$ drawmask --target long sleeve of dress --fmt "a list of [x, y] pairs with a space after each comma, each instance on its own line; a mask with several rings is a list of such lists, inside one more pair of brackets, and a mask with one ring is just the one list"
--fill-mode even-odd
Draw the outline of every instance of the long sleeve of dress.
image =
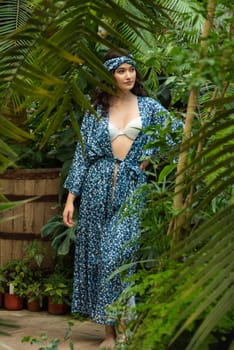
[[[163, 147], [165, 150], [170, 148], [176, 145], [175, 141], [173, 140], [171, 132], [176, 133], [178, 130], [178, 128], [181, 128], [183, 124], [179, 121], [174, 118], [163, 106], [153, 99], [149, 99], [151, 108], [150, 107], [151, 116], [150, 121], [150, 125], [148, 130], [146, 130], [147, 138], [147, 145], [144, 150], [144, 158], [152, 157], [150, 156], [155, 155], [160, 155]], [[168, 125], [170, 125], [170, 132], [166, 131]]]
[[81, 194], [83, 181], [85, 177], [87, 171], [86, 150], [86, 145], [90, 136], [89, 136], [93, 127], [93, 119], [90, 115], [86, 114], [84, 117], [81, 127], [81, 131], [82, 141], [83, 147], [80, 141], [77, 142], [76, 150], [73, 159], [73, 161], [64, 184], [64, 188], [68, 189], [70, 192], [76, 196], [78, 196]]

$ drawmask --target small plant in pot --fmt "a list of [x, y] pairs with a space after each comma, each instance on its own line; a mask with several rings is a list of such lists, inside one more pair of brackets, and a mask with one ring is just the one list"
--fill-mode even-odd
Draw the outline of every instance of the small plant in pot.
[[5, 283], [4, 298], [4, 307], [9, 310], [18, 310], [23, 308], [23, 300], [27, 293], [27, 286], [31, 283], [32, 279], [32, 272], [24, 260], [14, 259], [7, 263], [2, 266], [2, 272], [6, 281]]
[[42, 279], [38, 279], [40, 280], [31, 281], [33, 282], [29, 284], [27, 290], [27, 309], [30, 311], [35, 311], [33, 312], [39, 311], [41, 310], [43, 303], [44, 295], [45, 297], [44, 290], [44, 284]]
[[33, 240], [33, 241], [29, 243], [25, 243], [23, 247], [24, 256], [24, 260], [27, 264], [32, 272], [32, 277], [27, 287], [27, 307], [29, 311], [40, 311], [42, 307], [45, 294], [44, 293], [44, 274], [47, 272], [42, 267], [45, 256], [47, 253], [47, 249], [41, 242], [37, 240]]
[[71, 302], [72, 288], [72, 279], [63, 274], [63, 273], [55, 271], [45, 279], [45, 289], [44, 291], [46, 296], [48, 296], [48, 312], [54, 314], [63, 314], [67, 312], [69, 308], [69, 306]]

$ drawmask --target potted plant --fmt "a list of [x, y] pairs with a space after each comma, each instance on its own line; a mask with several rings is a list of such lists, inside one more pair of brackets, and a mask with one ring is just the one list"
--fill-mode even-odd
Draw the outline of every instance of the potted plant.
[[[36, 240], [31, 241], [33, 242], [27, 243], [23, 246], [23, 259], [13, 259], [2, 266], [0, 270], [0, 291], [1, 287], [5, 294], [4, 301], [4, 306], [8, 309], [19, 309], [23, 307], [23, 300], [27, 298], [27, 306], [31, 311], [31, 307], [35, 311], [40, 309], [44, 295], [44, 285], [43, 281], [46, 271], [42, 267], [43, 261], [46, 254], [47, 250], [42, 243]], [[13, 300], [14, 306], [10, 305]]]
[[35, 311], [33, 312], [40, 311], [41, 309], [43, 304], [44, 292], [44, 284], [42, 279], [39, 279], [37, 282], [36, 280], [29, 284], [28, 288], [27, 289], [27, 309], [30, 311]]
[[23, 304], [24, 298], [27, 293], [27, 288], [29, 284], [32, 280], [32, 271], [28, 266], [25, 261], [18, 259], [14, 259], [7, 263], [2, 266], [2, 271], [5, 280], [4, 285], [4, 307], [9, 310], [18, 310], [23, 308]]
[[30, 269], [31, 271], [31, 277], [28, 281], [27, 289], [26, 291], [27, 307], [29, 311], [40, 311], [43, 303], [44, 293], [44, 275], [46, 274], [46, 270], [43, 266], [43, 262], [45, 257], [48, 252], [45, 246], [40, 242], [34, 239], [32, 242], [24, 244], [23, 249], [23, 254], [24, 260]]
[[45, 294], [48, 298], [48, 312], [52, 314], [62, 314], [66, 313], [71, 302], [72, 286], [72, 279], [67, 276], [61, 272], [57, 272], [55, 271], [45, 279], [45, 288], [44, 292]]

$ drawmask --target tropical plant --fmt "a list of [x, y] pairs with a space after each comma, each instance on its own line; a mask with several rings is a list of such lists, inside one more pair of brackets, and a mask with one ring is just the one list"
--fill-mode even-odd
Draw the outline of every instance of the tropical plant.
[[1, 266], [0, 270], [0, 274], [1, 288], [3, 292], [7, 292], [11, 289], [11, 293], [16, 295], [20, 297], [25, 297], [29, 295], [32, 297], [40, 296], [42, 300], [43, 294], [43, 280], [45, 272], [42, 268], [42, 264], [46, 250], [46, 248], [38, 241], [35, 240], [30, 243], [26, 243], [23, 248], [25, 254], [23, 259], [13, 259], [6, 263]]
[[45, 279], [44, 294], [51, 298], [51, 302], [53, 303], [70, 305], [71, 301], [72, 289], [72, 279], [65, 276], [63, 273], [54, 271], [54, 272]]
[[[17, 166], [23, 168], [54, 167], [60, 167], [66, 161], [71, 159], [74, 151], [74, 141], [71, 134], [74, 133], [66, 116], [64, 115], [64, 121], [62, 127], [56, 130], [47, 143], [42, 151], [40, 145], [43, 134], [43, 129], [36, 131], [41, 121], [40, 117], [35, 117], [35, 112], [38, 107], [34, 99], [31, 104], [26, 104], [25, 97], [22, 92], [14, 90], [11, 96], [7, 97], [5, 113], [6, 118], [1, 117], [3, 124], [1, 146], [1, 161], [4, 161], [7, 167], [13, 167]], [[0, 10], [0, 16], [3, 20], [0, 30], [0, 34], [6, 37], [21, 29], [30, 19], [38, 1], [32, 1], [24, 0], [19, 2], [12, 0], [1, 4]], [[3, 38], [0, 51], [17, 50], [21, 45], [25, 45], [26, 41], [16, 40], [9, 40], [8, 43]], [[15, 61], [12, 59], [11, 61], [3, 60], [6, 65], [3, 74], [8, 74], [10, 69], [9, 66], [14, 70]], [[22, 52], [21, 61], [24, 55], [28, 55], [23, 47]], [[68, 133], [70, 141], [65, 143]], [[21, 105], [16, 107], [17, 102]], [[2, 171], [5, 169], [3, 166]]]
[[165, 191], [166, 178], [161, 183], [148, 185], [148, 195], [146, 209], [143, 215], [143, 235], [142, 240], [143, 254], [153, 246], [154, 260], [139, 270], [135, 277], [135, 286], [126, 291], [121, 306], [123, 310], [129, 297], [136, 296], [138, 302], [135, 311], [139, 317], [132, 320], [130, 328], [133, 332], [127, 349], [199, 349], [218, 348], [227, 349], [232, 346], [233, 330], [234, 325], [233, 280], [233, 193], [233, 118], [233, 71], [231, 74], [231, 59], [224, 59], [224, 51], [233, 57], [234, 51], [232, 36], [233, 32], [233, 21], [226, 13], [233, 11], [233, 6], [223, 2], [208, 1], [207, 18], [204, 24], [200, 42], [190, 48], [186, 46], [186, 52], [175, 50], [174, 67], [176, 62], [190, 56], [197, 57], [196, 62], [187, 61], [188, 66], [184, 72], [184, 80], [190, 88], [185, 116], [185, 126], [183, 142], [181, 144], [174, 190], [172, 181]]
[[[136, 1], [99, 1], [78, 3], [74, 1], [43, 1], [33, 10], [33, 20], [20, 30], [4, 37], [4, 46], [2, 62], [6, 69], [2, 75], [0, 95], [2, 115], [7, 116], [7, 103], [13, 92], [24, 92], [25, 104], [30, 105], [32, 100], [37, 100], [38, 107], [36, 114], [41, 120], [37, 130], [43, 129], [42, 147], [62, 123], [64, 115], [69, 114], [74, 128], [79, 136], [75, 115], [77, 103], [85, 109], [90, 105], [84, 93], [88, 80], [92, 85], [100, 84], [99, 77], [107, 78], [99, 60], [101, 51], [116, 44], [129, 48], [134, 52], [139, 43], [147, 41], [148, 34], [142, 38], [149, 28], [150, 42], [146, 44], [147, 49], [140, 56], [149, 58], [143, 75], [150, 80], [149, 91], [158, 87], [157, 73], [161, 73], [171, 94], [169, 109], [185, 121], [185, 131], [178, 163], [175, 191], [171, 184], [160, 197], [161, 184], [153, 187], [154, 191], [148, 198], [143, 229], [148, 233], [155, 234], [154, 223], [161, 234], [157, 242], [154, 234], [154, 244], [159, 246], [156, 260], [139, 271], [136, 277], [136, 286], [122, 298], [136, 293], [138, 318], [129, 325], [134, 334], [127, 348], [140, 349], [169, 348], [203, 349], [207, 347], [215, 333], [226, 334], [228, 321], [232, 327], [233, 291], [233, 162], [232, 154], [233, 126], [233, 4], [228, 0], [187, 2], [170, 0], [163, 1]], [[131, 31], [137, 33], [139, 42], [130, 44], [124, 36], [131, 40]], [[108, 35], [104, 37], [98, 36], [98, 25], [102, 26]], [[14, 40], [19, 42], [17, 49], [4, 49]], [[186, 6], [194, 10], [194, 16], [188, 16], [183, 10]], [[159, 22], [164, 25], [160, 33], [154, 25]], [[2, 117], [0, 125], [9, 125], [7, 118]], [[155, 221], [148, 222], [149, 207]], [[8, 62], [14, 57], [14, 66], [10, 70]], [[132, 4], [130, 11], [118, 6], [122, 6]], [[21, 107], [21, 101], [17, 98], [14, 106]], [[203, 26], [202, 37], [197, 34]], [[161, 44], [157, 50], [155, 42]], [[143, 248], [147, 247], [147, 242], [143, 242]], [[185, 344], [177, 343], [185, 339]], [[121, 26], [122, 33], [117, 32]]]
[[28, 243], [28, 242], [24, 244], [22, 249], [23, 251], [23, 259], [33, 270], [38, 269], [41, 267], [46, 254], [47, 254], [47, 250], [45, 246], [40, 242], [38, 240], [34, 239], [32, 242]]
[[[13, 293], [19, 297], [23, 297], [27, 295], [27, 288], [30, 283], [31, 283], [32, 279], [32, 272], [28, 265], [27, 266], [26, 262], [20, 259], [13, 259], [3, 265], [2, 264], [1, 270], [4, 275], [4, 279], [6, 280], [6, 286], [5, 288], [11, 289], [12, 287], [12, 295]], [[9, 292], [6, 289], [5, 292]]]
[[28, 303], [37, 299], [42, 306], [43, 297], [45, 296], [44, 291], [44, 279], [47, 271], [43, 266], [43, 262], [45, 257], [48, 252], [47, 248], [43, 244], [37, 240], [33, 240], [32, 242], [25, 243], [22, 248], [23, 252], [23, 260], [31, 271], [31, 277], [26, 287], [26, 291], [25, 296], [27, 296]]
[[[6, 102], [7, 119], [0, 117], [2, 127], [1, 130], [1, 134], [2, 138], [1, 143], [0, 159], [2, 164], [0, 169], [3, 171], [5, 166], [13, 166], [14, 162], [17, 158], [17, 154], [13, 150], [6, 141], [5, 137], [13, 139], [18, 142], [25, 142], [28, 140], [32, 139], [32, 136], [27, 128], [26, 119], [26, 110], [23, 108], [17, 111], [14, 108], [14, 104], [15, 94], [13, 94]], [[5, 3], [1, 2], [0, 10], [1, 26], [0, 35], [4, 36], [16, 30], [25, 23], [30, 16], [32, 7], [29, 5], [28, 1], [20, 1], [20, 5], [17, 1], [13, 0]], [[14, 63], [13, 55], [12, 58], [12, 62], [6, 59], [1, 67], [1, 73], [6, 77], [9, 71], [9, 65], [13, 68]], [[11, 41], [7, 43], [4, 39], [1, 42], [0, 51], [9, 50], [16, 44]], [[22, 94], [20, 94], [21, 97], [18, 99], [22, 99]], [[12, 123], [11, 121], [13, 117], [14, 121]]]
[[[128, 23], [135, 31], [139, 32], [138, 27], [147, 27], [147, 20], [136, 16], [116, 5], [114, 1], [105, 4], [101, 1], [78, 3], [70, 0], [63, 2], [59, 1], [41, 2], [37, 5], [33, 2], [31, 7], [31, 2], [23, 1], [23, 7], [30, 7], [29, 16], [25, 16], [23, 11], [17, 14], [23, 17], [20, 21], [21, 25], [13, 31], [16, 16], [15, 11], [15, 1], [8, 2], [8, 6], [12, 8], [9, 16], [13, 24], [3, 28], [1, 34], [3, 34], [1, 50], [2, 54], [2, 65], [1, 80], [3, 84], [0, 89], [0, 97], [4, 104], [1, 109], [1, 125], [7, 125], [10, 131], [9, 103], [14, 95], [14, 109], [19, 112], [36, 102], [38, 107], [35, 112], [35, 116], [40, 122], [34, 134], [21, 133], [22, 136], [34, 138], [37, 133], [43, 131], [41, 147], [56, 133], [62, 125], [66, 114], [69, 114], [73, 126], [79, 136], [78, 126], [76, 122], [77, 106], [81, 105], [84, 108], [91, 107], [86, 97], [84, 88], [88, 81], [95, 85], [101, 82], [90, 73], [90, 69], [108, 79], [108, 75], [102, 67], [99, 57], [93, 52], [95, 42], [105, 46], [111, 43], [98, 35], [98, 25], [101, 24], [124, 45], [124, 41], [117, 31], [100, 20], [100, 14], [113, 17], [117, 20], [121, 14], [124, 21]], [[2, 5], [2, 14], [7, 12]], [[1, 135], [11, 137], [8, 132]], [[10, 130], [20, 131], [13, 126]], [[144, 11], [147, 16], [147, 7]]]
[[42, 277], [35, 281], [33, 281], [28, 285], [26, 293], [28, 300], [28, 302], [31, 302], [35, 300], [39, 300], [41, 306], [45, 295], [44, 290], [44, 281]]
[[76, 223], [73, 227], [69, 228], [63, 223], [63, 219], [61, 215], [57, 215], [53, 217], [41, 228], [41, 234], [43, 238], [47, 238], [51, 239], [51, 245], [53, 249], [54, 254], [55, 258], [57, 256], [64, 256], [69, 254], [73, 251], [74, 243], [76, 235], [76, 230], [77, 226]]

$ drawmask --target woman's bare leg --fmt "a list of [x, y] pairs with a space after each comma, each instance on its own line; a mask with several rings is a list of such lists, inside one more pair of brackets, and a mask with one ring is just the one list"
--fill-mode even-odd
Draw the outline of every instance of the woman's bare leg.
[[115, 327], [110, 325], [105, 325], [105, 338], [101, 344], [100, 343], [99, 349], [104, 349], [113, 350], [115, 346], [115, 342], [116, 336]]

